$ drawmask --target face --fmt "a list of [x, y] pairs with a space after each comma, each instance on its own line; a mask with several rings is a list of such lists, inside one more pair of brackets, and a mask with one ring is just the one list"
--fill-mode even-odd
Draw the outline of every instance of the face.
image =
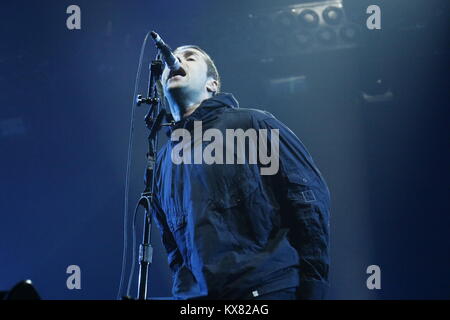
[[184, 95], [190, 95], [195, 96], [204, 94], [211, 90], [210, 86], [212, 81], [216, 81], [207, 77], [207, 65], [203, 53], [193, 48], [187, 48], [174, 51], [174, 54], [180, 62], [182, 67], [179, 71], [171, 72], [169, 68], [165, 67], [162, 76], [162, 83], [164, 88], [165, 94], [174, 94], [178, 91], [182, 91]]

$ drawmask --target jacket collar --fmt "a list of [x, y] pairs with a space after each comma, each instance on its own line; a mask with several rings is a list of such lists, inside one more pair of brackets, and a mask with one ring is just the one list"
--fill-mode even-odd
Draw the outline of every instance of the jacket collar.
[[[198, 121], [200, 120], [204, 121], [209, 120], [218, 116], [219, 111], [223, 111], [224, 108], [239, 108], [239, 103], [231, 93], [219, 93], [208, 99], [202, 101], [202, 103], [196, 108], [192, 114], [185, 118], [184, 118], [177, 122], [174, 122], [167, 132], [168, 136], [174, 130], [180, 128], [187, 128], [188, 125], [194, 121]], [[171, 118], [171, 114], [169, 117]]]

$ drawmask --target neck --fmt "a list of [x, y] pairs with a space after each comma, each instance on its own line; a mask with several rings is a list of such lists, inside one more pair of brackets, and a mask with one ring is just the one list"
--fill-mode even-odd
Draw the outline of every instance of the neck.
[[168, 100], [171, 113], [175, 121], [179, 121], [184, 118], [190, 115], [199, 107], [203, 100], [210, 98], [209, 94], [205, 93], [195, 97], [188, 97], [181, 94], [167, 94], [167, 100]]

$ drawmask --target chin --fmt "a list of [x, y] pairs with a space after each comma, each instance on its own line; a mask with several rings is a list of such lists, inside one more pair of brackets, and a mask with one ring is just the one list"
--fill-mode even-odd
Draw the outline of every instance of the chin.
[[170, 84], [166, 87], [166, 91], [170, 93], [175, 91], [177, 92], [186, 88], [186, 85], [181, 83], [173, 83], [171, 84]]
[[172, 98], [178, 97], [185, 96], [189, 91], [188, 85], [187, 87], [186, 84], [176, 83], [172, 83], [174, 84], [170, 84], [165, 88], [165, 92], [164, 90], [166, 96], [168, 95], [174, 97]]

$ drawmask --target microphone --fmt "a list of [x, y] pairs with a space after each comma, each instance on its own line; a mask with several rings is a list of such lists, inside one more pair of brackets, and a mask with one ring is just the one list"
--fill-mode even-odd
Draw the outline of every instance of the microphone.
[[170, 48], [161, 38], [156, 32], [152, 31], [151, 30], [151, 35], [157, 47], [160, 51], [166, 64], [171, 71], [181, 69], [181, 65], [178, 59], [175, 57]]

